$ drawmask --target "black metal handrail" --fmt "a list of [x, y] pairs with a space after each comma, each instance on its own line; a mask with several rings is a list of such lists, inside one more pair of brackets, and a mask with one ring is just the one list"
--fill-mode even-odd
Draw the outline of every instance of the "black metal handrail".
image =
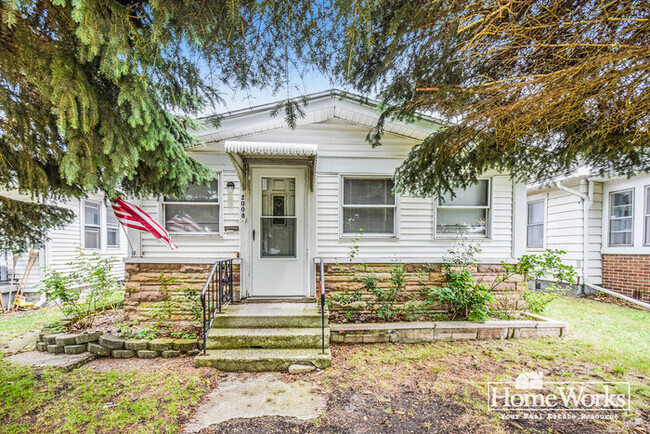
[[217, 260], [213, 265], [207, 280], [201, 294], [201, 302], [203, 314], [203, 353], [206, 354], [207, 346], [207, 337], [216, 314], [221, 312], [222, 307], [227, 304], [233, 302], [233, 259]]
[[319, 297], [321, 316], [321, 321], [322, 343], [322, 353], [325, 354], [325, 289], [324, 268], [324, 264], [323, 259], [320, 259], [320, 284], [319, 293], [320, 297]]

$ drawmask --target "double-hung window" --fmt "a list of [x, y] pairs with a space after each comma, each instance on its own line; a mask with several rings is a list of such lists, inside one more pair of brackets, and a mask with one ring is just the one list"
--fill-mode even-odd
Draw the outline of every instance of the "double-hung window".
[[544, 248], [544, 227], [545, 201], [543, 200], [529, 202], [527, 206], [527, 248]]
[[342, 229], [343, 235], [352, 235], [361, 232], [368, 234], [394, 236], [396, 225], [396, 198], [393, 192], [394, 182], [389, 178], [361, 178], [343, 177]]
[[111, 206], [107, 204], [106, 209], [106, 248], [119, 248], [120, 243], [119, 230], [119, 223], [117, 219]]
[[209, 186], [201, 185], [189, 185], [186, 189], [184, 197], [178, 198], [174, 198], [166, 197], [163, 202], [165, 221], [165, 227], [170, 233], [183, 234], [204, 233], [215, 234], [219, 234], [220, 223], [219, 219], [220, 215], [219, 183], [216, 179], [210, 182]]
[[100, 249], [101, 245], [101, 225], [100, 204], [96, 202], [84, 201], [84, 214], [83, 218], [84, 226], [84, 247], [87, 249]]
[[650, 245], [650, 186], [646, 186], [644, 190], [645, 192], [645, 196], [644, 229], [644, 245]]
[[464, 233], [471, 236], [488, 237], [488, 224], [490, 216], [490, 182], [487, 180], [480, 180], [475, 184], [463, 190], [457, 192], [453, 198], [448, 194], [439, 197], [436, 209], [436, 234], [442, 236], [452, 236]]
[[634, 193], [633, 189], [609, 193], [609, 246], [631, 246], [633, 238], [633, 215]]

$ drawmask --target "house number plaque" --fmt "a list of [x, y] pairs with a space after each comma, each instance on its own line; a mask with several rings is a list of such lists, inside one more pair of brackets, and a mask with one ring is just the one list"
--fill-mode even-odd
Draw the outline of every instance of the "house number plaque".
[[241, 200], [240, 205], [241, 205], [240, 209], [241, 213], [241, 218], [244, 219], [245, 219], [245, 196], [243, 195], [241, 195]]

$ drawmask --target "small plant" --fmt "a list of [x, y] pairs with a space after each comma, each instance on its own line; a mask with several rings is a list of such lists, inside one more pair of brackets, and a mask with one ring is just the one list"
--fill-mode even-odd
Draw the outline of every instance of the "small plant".
[[404, 312], [404, 308], [398, 305], [404, 286], [404, 279], [405, 271], [404, 266], [400, 264], [396, 264], [391, 268], [390, 287], [385, 289], [379, 287], [376, 276], [373, 274], [364, 277], [364, 287], [373, 294], [375, 300], [369, 304], [369, 308], [372, 313], [385, 320], [390, 320], [394, 319]]
[[[195, 322], [201, 319], [202, 312], [199, 300], [199, 290], [188, 288], [183, 288], [185, 282], [175, 278], [170, 278], [161, 272], [158, 279], [163, 297], [161, 301], [155, 303], [149, 308], [145, 309], [145, 315], [151, 318], [159, 320], [170, 320], [175, 312], [185, 312], [189, 313], [191, 321]], [[177, 285], [181, 288], [178, 290], [173, 290], [171, 285]]]
[[470, 268], [464, 268], [460, 270], [456, 270], [451, 266], [446, 274], [448, 286], [440, 288], [433, 288], [429, 290], [428, 297], [446, 304], [450, 310], [451, 319], [465, 318], [471, 321], [484, 322], [488, 319], [490, 311], [489, 304], [495, 301], [494, 296], [485, 285], [476, 282], [473, 276]]
[[48, 299], [53, 300], [65, 316], [69, 319], [74, 319], [83, 328], [91, 327], [99, 310], [107, 307], [110, 301], [120, 288], [117, 278], [112, 275], [112, 267], [118, 260], [113, 257], [102, 257], [96, 252], [91, 255], [87, 255], [80, 251], [79, 255], [72, 261], [66, 264], [71, 270], [67, 275], [53, 269], [47, 270], [45, 278], [40, 285], [40, 292], [46, 295]]

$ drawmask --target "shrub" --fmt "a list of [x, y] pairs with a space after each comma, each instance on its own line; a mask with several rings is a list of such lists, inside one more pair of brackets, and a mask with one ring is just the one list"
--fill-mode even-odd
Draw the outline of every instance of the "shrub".
[[73, 319], [84, 328], [91, 327], [99, 310], [108, 306], [110, 301], [114, 298], [120, 286], [117, 278], [112, 275], [112, 265], [119, 261], [113, 257], [101, 257], [97, 252], [87, 255], [80, 251], [79, 255], [72, 261], [66, 264], [71, 270], [67, 275], [53, 269], [47, 270], [45, 279], [40, 283], [40, 292], [46, 295], [48, 299], [52, 299], [65, 316], [69, 319]]

